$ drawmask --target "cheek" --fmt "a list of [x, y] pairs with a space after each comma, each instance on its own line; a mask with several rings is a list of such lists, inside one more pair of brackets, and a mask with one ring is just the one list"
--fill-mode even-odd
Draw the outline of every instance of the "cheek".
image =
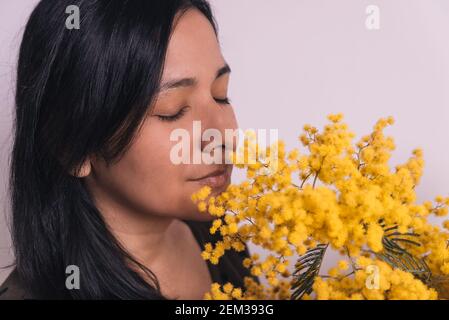
[[198, 220], [204, 219], [209, 220], [209, 215], [198, 213], [195, 205], [189, 197], [197, 190], [195, 185], [187, 181], [188, 164], [175, 165], [170, 160], [170, 151], [175, 142], [170, 141], [171, 130], [155, 123], [143, 127], [141, 132], [127, 152], [118, 163], [111, 167], [105, 175], [108, 175], [106, 185], [115, 189], [114, 193], [126, 202], [126, 205], [146, 214], [151, 214]]
[[124, 190], [128, 197], [132, 199], [146, 210], [152, 213], [160, 215], [174, 215], [179, 208], [179, 204], [176, 200], [180, 198], [180, 194], [183, 188], [184, 180], [182, 168], [171, 163], [169, 156], [171, 145], [169, 138], [169, 133], [156, 126], [146, 126], [149, 128], [144, 128], [139, 136], [135, 141], [124, 158], [122, 160], [118, 168], [122, 181], [129, 187]]

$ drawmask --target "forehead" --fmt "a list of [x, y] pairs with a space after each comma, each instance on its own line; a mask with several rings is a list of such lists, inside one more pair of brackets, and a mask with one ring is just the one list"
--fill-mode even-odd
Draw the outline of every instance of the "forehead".
[[201, 77], [202, 74], [206, 76], [215, 77], [216, 70], [224, 64], [219, 44], [212, 25], [209, 21], [201, 12], [196, 9], [190, 9], [181, 16], [177, 22], [170, 38], [166, 55], [162, 81], [174, 78], [189, 76], [194, 76]]

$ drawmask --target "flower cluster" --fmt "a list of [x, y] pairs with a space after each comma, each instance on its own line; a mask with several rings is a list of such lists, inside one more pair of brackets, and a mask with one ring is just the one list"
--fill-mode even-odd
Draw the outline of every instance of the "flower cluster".
[[330, 277], [328, 281], [320, 277], [316, 277], [313, 287], [317, 299], [327, 300], [330, 299], [339, 300], [343, 299], [358, 300], [366, 299], [375, 300], [381, 300], [385, 299], [394, 300], [402, 300], [406, 299], [421, 300], [436, 299], [438, 295], [436, 290], [432, 288], [428, 288], [423, 282], [416, 278], [410, 273], [392, 267], [385, 262], [364, 257], [360, 257], [357, 262], [355, 271], [349, 274], [354, 276], [350, 277], [343, 272], [348, 267], [338, 267], [332, 268], [329, 272]]
[[[288, 267], [293, 258], [306, 254], [321, 244], [325, 244], [344, 255], [351, 263], [352, 271], [345, 275], [339, 274], [349, 266], [342, 261], [326, 275], [314, 274], [312, 292], [304, 293], [301, 298], [336, 299], [429, 299], [438, 298], [437, 290], [432, 288], [432, 278], [449, 275], [449, 231], [449, 220], [443, 223], [444, 228], [431, 224], [428, 219], [432, 215], [439, 217], [448, 215], [449, 197], [437, 196], [433, 202], [417, 203], [415, 188], [419, 183], [423, 170], [424, 163], [422, 150], [416, 149], [405, 163], [391, 169], [389, 161], [396, 144], [392, 138], [384, 135], [385, 128], [394, 123], [393, 118], [380, 119], [375, 125], [371, 134], [362, 137], [359, 142], [353, 143], [355, 135], [342, 120], [343, 115], [329, 115], [329, 122], [322, 131], [310, 125], [304, 125], [304, 132], [299, 138], [305, 152], [295, 149], [287, 153], [282, 140], [266, 148], [261, 148], [250, 133], [246, 138], [243, 150], [231, 155], [236, 167], [246, 169], [247, 179], [238, 185], [230, 185], [226, 191], [215, 197], [210, 196], [210, 188], [205, 187], [191, 197], [201, 211], [207, 211], [216, 218], [210, 230], [212, 234], [219, 232], [223, 239], [214, 244], [207, 244], [202, 254], [203, 258], [216, 264], [227, 250], [243, 251], [246, 242], [250, 242], [270, 252], [262, 261], [257, 253], [244, 260], [244, 266], [250, 270], [252, 275], [265, 278], [268, 286], [246, 279], [245, 288], [233, 288], [229, 285], [222, 288], [215, 284], [205, 298], [218, 299], [228, 298], [241, 299], [287, 299], [291, 297], [294, 276]], [[425, 266], [426, 277], [420, 275], [408, 264], [396, 260], [393, 253], [399, 250]], [[368, 270], [370, 266], [375, 269], [380, 280], [380, 287], [376, 289], [366, 287], [366, 280], [370, 275]], [[242, 155], [246, 160], [249, 154], [256, 154], [256, 161], [237, 161]]]

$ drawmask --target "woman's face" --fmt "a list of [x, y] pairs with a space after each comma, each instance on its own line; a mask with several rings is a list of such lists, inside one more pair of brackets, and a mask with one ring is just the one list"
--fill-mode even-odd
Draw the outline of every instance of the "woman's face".
[[[226, 129], [237, 129], [237, 124], [232, 106], [221, 101], [227, 98], [229, 77], [229, 73], [212, 26], [208, 20], [198, 10], [189, 10], [178, 20], [170, 40], [166, 57], [161, 86], [187, 77], [195, 80], [183, 80], [180, 85], [165, 90], [161, 89], [149, 114], [127, 152], [116, 164], [108, 167], [100, 160], [91, 158], [91, 173], [86, 178], [86, 182], [98, 205], [121, 210], [125, 209], [137, 214], [150, 214], [183, 219], [202, 220], [212, 219], [210, 215], [198, 212], [190, 196], [206, 184], [211, 185], [214, 193], [222, 192], [229, 183], [232, 166], [223, 164], [193, 164], [193, 153], [201, 154], [212, 148], [205, 148], [211, 141], [202, 141], [201, 134], [204, 130], [213, 128], [219, 130], [224, 140]], [[175, 129], [183, 129], [189, 133], [189, 141], [190, 163], [174, 164], [170, 156], [173, 147], [180, 144], [180, 140], [171, 141], [170, 136]], [[227, 170], [223, 178], [198, 179], [220, 169]], [[200, 121], [201, 133], [194, 136], [193, 121]], [[220, 144], [216, 148], [213, 152], [225, 153]]]

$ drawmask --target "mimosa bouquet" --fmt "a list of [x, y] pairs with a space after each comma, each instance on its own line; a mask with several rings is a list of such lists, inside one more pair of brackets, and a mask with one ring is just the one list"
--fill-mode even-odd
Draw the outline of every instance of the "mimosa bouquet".
[[[395, 146], [392, 138], [384, 135], [384, 129], [394, 123], [392, 118], [380, 119], [375, 125], [372, 133], [362, 137], [358, 143], [353, 142], [355, 136], [342, 121], [342, 114], [328, 116], [329, 122], [322, 131], [310, 125], [304, 125], [304, 132], [299, 138], [305, 152], [296, 149], [286, 152], [284, 143], [280, 141], [262, 149], [253, 135], [246, 135], [243, 149], [231, 155], [236, 167], [246, 169], [246, 180], [237, 185], [231, 184], [226, 191], [216, 196], [211, 196], [209, 187], [205, 187], [191, 197], [201, 211], [207, 211], [215, 217], [210, 233], [221, 233], [222, 239], [216, 243], [207, 243], [201, 257], [216, 265], [226, 250], [243, 251], [246, 243], [252, 243], [268, 253], [263, 259], [256, 252], [243, 261], [252, 274], [264, 280], [259, 283], [248, 277], [243, 288], [235, 288], [229, 283], [223, 286], [214, 283], [205, 299], [429, 299], [448, 298], [449, 268], [449, 221], [443, 221], [443, 227], [428, 221], [431, 216], [442, 217], [448, 214], [449, 197], [436, 196], [434, 200], [417, 203], [416, 189], [423, 171], [423, 152], [417, 148], [405, 163], [391, 168], [388, 161]], [[342, 257], [330, 270], [320, 270], [326, 251], [337, 251]], [[239, 155], [245, 159], [251, 154], [255, 154], [256, 162], [238, 161]]]

